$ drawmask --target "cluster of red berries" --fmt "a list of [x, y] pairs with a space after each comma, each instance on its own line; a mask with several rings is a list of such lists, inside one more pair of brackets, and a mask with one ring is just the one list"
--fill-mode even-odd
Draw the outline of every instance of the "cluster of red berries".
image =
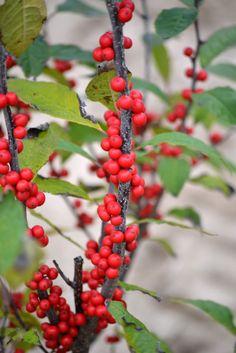
[[47, 246], [49, 241], [48, 236], [46, 235], [44, 230], [42, 226], [38, 225], [36, 225], [29, 229], [28, 228], [28, 232], [29, 236], [30, 236], [37, 240], [39, 244], [43, 247]]
[[[70, 61], [55, 59], [53, 62], [53, 66], [55, 70], [56, 70], [60, 73], [63, 74], [71, 70], [74, 66], [72, 62]], [[68, 79], [68, 83], [71, 88], [74, 88], [77, 84], [77, 82], [72, 78], [73, 79]]]
[[75, 200], [73, 204], [74, 208], [76, 211], [78, 215], [78, 219], [77, 226], [79, 228], [85, 228], [87, 226], [92, 224], [94, 220], [92, 216], [91, 216], [86, 212], [83, 211], [81, 212], [78, 211], [80, 210], [82, 205], [82, 201], [78, 199], [76, 200]]
[[55, 166], [54, 163], [55, 159], [60, 156], [59, 155], [58, 152], [54, 151], [49, 157], [48, 162], [50, 170], [49, 173], [50, 176], [53, 177], [59, 178], [66, 177], [70, 174], [69, 173], [68, 169], [67, 169], [63, 167], [58, 171]]
[[[64, 353], [70, 350], [74, 340], [78, 335], [80, 327], [86, 324], [86, 316], [82, 313], [78, 313], [76, 314], [72, 312], [69, 305], [66, 300], [62, 295], [62, 291], [61, 286], [53, 285], [53, 281], [58, 277], [58, 271], [54, 268], [50, 268], [46, 265], [42, 265], [37, 272], [33, 275], [32, 280], [27, 283], [27, 286], [34, 291], [29, 294], [29, 301], [26, 305], [26, 310], [31, 313], [35, 312], [38, 318], [45, 318], [46, 316], [53, 317], [54, 322], [45, 322], [40, 325], [43, 332], [43, 335], [46, 341], [46, 348], [55, 349], [57, 353]], [[51, 316], [47, 315], [51, 312]]]

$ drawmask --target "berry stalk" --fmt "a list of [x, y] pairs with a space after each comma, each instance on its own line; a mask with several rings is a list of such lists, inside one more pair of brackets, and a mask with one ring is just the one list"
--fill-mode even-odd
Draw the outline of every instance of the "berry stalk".
[[[118, 76], [124, 79], [126, 84], [124, 90], [120, 92], [120, 96], [129, 95], [128, 78], [128, 73], [127, 68], [125, 62], [125, 57], [123, 43], [123, 27], [117, 16], [118, 13], [116, 3], [117, 5], [117, 1], [113, 0], [107, 0], [106, 4], [109, 15], [112, 28], [113, 40], [113, 45], [115, 54], [114, 63], [117, 76]], [[131, 150], [132, 127], [131, 122], [132, 113], [131, 110], [120, 109], [120, 122], [121, 120], [120, 132], [123, 142], [121, 148], [122, 154], [130, 154]], [[126, 223], [126, 214], [128, 206], [129, 201], [130, 187], [130, 181], [128, 182], [119, 184], [118, 195], [118, 201], [121, 207], [122, 224], [117, 227], [117, 230], [123, 232], [125, 231]], [[102, 291], [102, 295], [106, 298], [111, 298], [113, 295], [118, 282], [118, 278], [113, 279], [107, 279], [103, 286]], [[125, 247], [125, 243], [113, 244], [113, 253], [118, 254], [124, 257]]]

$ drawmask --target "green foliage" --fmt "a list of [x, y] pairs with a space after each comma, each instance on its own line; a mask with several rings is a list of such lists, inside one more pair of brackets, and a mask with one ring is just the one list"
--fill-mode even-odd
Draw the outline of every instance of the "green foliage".
[[50, 57], [55, 58], [53, 59], [68, 60], [76, 60], [82, 63], [86, 63], [94, 67], [95, 67], [94, 60], [93, 60], [91, 52], [89, 51], [84, 50], [79, 47], [75, 45], [62, 44], [59, 44], [55, 45], [51, 45], [50, 48]]
[[40, 74], [41, 74], [45, 66], [47, 61], [49, 58], [49, 48], [47, 44], [41, 36], [39, 36], [25, 52], [19, 57], [18, 62], [18, 63], [22, 68], [24, 72], [26, 77], [30, 77], [31, 76], [36, 77]]
[[170, 58], [166, 47], [164, 44], [160, 44], [152, 47], [152, 54], [154, 61], [155, 65], [157, 69], [160, 73], [163, 79], [168, 82], [170, 77], [171, 70], [170, 63]]
[[[195, 4], [195, 0], [180, 0], [181, 2], [187, 6], [193, 7], [197, 6]], [[205, 0], [203, 0], [199, 0], [197, 1], [198, 3], [198, 7], [200, 4], [201, 6], [204, 1]]]
[[20, 162], [21, 168], [31, 168], [35, 175], [48, 161], [48, 159], [51, 154], [56, 148], [60, 139], [64, 137], [65, 133], [62, 127], [53, 122], [46, 131], [39, 133], [38, 137], [33, 138], [29, 139], [25, 139], [24, 144], [24, 149], [20, 156]]
[[85, 199], [88, 200], [90, 199], [88, 195], [84, 189], [80, 186], [74, 185], [67, 181], [54, 178], [45, 178], [38, 176], [34, 179], [35, 182], [38, 186], [41, 191], [53, 194], [54, 195], [61, 195], [72, 196]]
[[223, 125], [228, 125], [226, 122], [219, 119], [205, 108], [206, 107], [199, 106], [195, 104], [192, 109], [191, 111], [191, 115], [192, 115], [196, 124], [202, 124], [205, 128], [209, 130], [216, 122], [220, 123]]
[[159, 175], [162, 182], [166, 190], [175, 196], [178, 196], [189, 176], [190, 172], [190, 165], [185, 159], [181, 158], [162, 157], [160, 160], [158, 170]]
[[201, 219], [199, 214], [196, 210], [191, 207], [184, 207], [182, 208], [174, 208], [168, 211], [168, 215], [169, 215], [182, 220], [186, 219], [190, 221], [194, 226], [198, 226], [201, 227]]
[[14, 344], [18, 347], [19, 347], [23, 348], [27, 350], [34, 347], [35, 346], [40, 343], [38, 335], [35, 329], [30, 329], [26, 331], [23, 329], [18, 327], [16, 328], [6, 328], [5, 335], [11, 339]]
[[212, 60], [220, 54], [227, 49], [236, 45], [236, 26], [230, 26], [219, 30], [210, 36], [206, 42], [206, 43], [201, 46], [200, 51], [200, 60], [202, 67], [206, 67], [210, 64]]
[[198, 15], [198, 11], [194, 8], [175, 8], [163, 10], [157, 18], [155, 22], [155, 26], [156, 32], [162, 39], [168, 39], [175, 36], [179, 34], [189, 27], [196, 19]]
[[236, 65], [229, 63], [217, 63], [219, 64], [212, 65], [207, 67], [207, 71], [216, 75], [220, 77], [228, 79], [234, 81], [236, 81]]
[[69, 152], [78, 154], [91, 161], [96, 163], [96, 159], [94, 158], [86, 151], [79, 146], [71, 142], [63, 140], [61, 140], [58, 142], [57, 149], [58, 150], [68, 151]]
[[69, 12], [76, 13], [90, 17], [101, 16], [105, 14], [104, 12], [97, 8], [87, 4], [87, 3], [80, 0], [66, 0], [65, 2], [59, 5], [58, 4], [57, 11], [62, 12]]
[[220, 191], [220, 192], [224, 193], [225, 196], [230, 196], [235, 193], [235, 191], [233, 187], [224, 181], [221, 177], [217, 176], [213, 176], [204, 174], [203, 175], [190, 179], [191, 182], [197, 185], [203, 186], [207, 188], [207, 189]]
[[171, 353], [170, 349], [165, 342], [162, 341], [147, 329], [145, 325], [128, 312], [124, 307], [122, 303], [114, 301], [111, 301], [108, 308], [109, 311], [115, 319], [118, 324], [121, 325], [124, 331], [124, 336], [126, 340], [129, 347], [136, 353], [156, 353], [158, 348], [166, 353]]
[[25, 220], [23, 207], [21, 203], [15, 199], [12, 193], [8, 193], [4, 195], [1, 195], [0, 204], [0, 262], [0, 273], [4, 272], [13, 265], [22, 248], [22, 240], [26, 232], [26, 224]]
[[172, 257], [176, 257], [176, 254], [172, 246], [168, 240], [163, 238], [150, 238], [150, 240], [154, 241], [159, 244], [164, 251], [170, 256]]
[[141, 287], [136, 285], [125, 283], [127, 282], [120, 281], [119, 280], [118, 285], [127, 291], [138, 291], [142, 293], [150, 296], [158, 301], [160, 301], [160, 298], [155, 291], [152, 291]]
[[131, 79], [133, 80], [132, 81], [134, 89], [139, 89], [143, 91], [147, 90], [147, 91], [151, 92], [155, 95], [157, 96], [167, 104], [169, 104], [169, 99], [168, 97], [159, 87], [152, 83], [140, 78], [135, 77]]
[[194, 94], [193, 99], [195, 103], [206, 108], [209, 112], [216, 116], [220, 120], [226, 123], [229, 123], [235, 126], [236, 122], [235, 110], [236, 108], [236, 90], [229, 87], [218, 87], [211, 90], [204, 92], [200, 94]]
[[232, 313], [230, 309], [227, 307], [223, 305], [210, 300], [195, 300], [179, 298], [175, 299], [175, 297], [172, 301], [182, 304], [189, 304], [201, 310], [208, 315], [214, 320], [223, 326], [229, 331], [233, 334], [236, 335], [236, 327], [234, 324], [234, 318]]
[[52, 116], [58, 118], [77, 123], [77, 124], [84, 125], [97, 129], [100, 129], [99, 124], [95, 124], [86, 119], [84, 119], [81, 115], [79, 107], [80, 107], [78, 99], [76, 93], [63, 85], [49, 82], [35, 82], [19, 79], [10, 79], [8, 82], [9, 89], [15, 92], [20, 98], [20, 99], [29, 104], [35, 109], [41, 112]]
[[42, 72], [42, 73], [52, 79], [58, 83], [59, 83], [68, 87], [70, 87], [69, 84], [68, 80], [64, 77], [64, 75], [57, 70], [53, 68], [45, 67], [44, 68]]
[[92, 129], [86, 126], [76, 125], [78, 124], [73, 123], [69, 123], [67, 129], [67, 131], [71, 141], [76, 144], [79, 145], [101, 141], [104, 136], [103, 135], [100, 130]]
[[108, 109], [115, 110], [115, 101], [119, 98], [119, 94], [111, 90], [110, 85], [110, 81], [116, 74], [115, 70], [110, 70], [108, 71], [99, 73], [90, 81], [86, 89], [86, 93], [88, 98], [92, 101], [99, 102], [106, 106]]
[[1, 40], [7, 50], [17, 57], [21, 55], [30, 45], [33, 41], [38, 35], [41, 29], [42, 25], [46, 18], [46, 8], [44, 0], [28, 0], [27, 2], [24, 0], [5, 0], [5, 2], [0, 8], [0, 34]]
[[155, 218], [145, 218], [145, 219], [138, 220], [140, 219], [136, 219], [134, 223], [137, 224], [153, 224], [166, 225], [183, 229], [188, 230], [201, 232], [201, 234], [203, 234], [211, 236], [215, 236], [215, 234], [205, 231], [205, 230], [194, 227], [189, 226], [182, 223], [175, 222], [167, 220], [159, 220]]
[[231, 162], [222, 156], [217, 150], [198, 139], [179, 132], [172, 132], [170, 133], [162, 133], [149, 140], [145, 141], [141, 146], [146, 146], [151, 145], [156, 146], [161, 143], [168, 143], [172, 145], [183, 146], [181, 147], [186, 147], [190, 150], [200, 152], [208, 157], [213, 163], [219, 167], [223, 167], [227, 169], [232, 172], [236, 172], [236, 166]]

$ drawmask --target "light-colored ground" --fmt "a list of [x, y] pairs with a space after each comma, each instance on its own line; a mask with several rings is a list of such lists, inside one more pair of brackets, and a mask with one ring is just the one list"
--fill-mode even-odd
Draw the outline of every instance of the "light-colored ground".
[[[187, 183], [178, 201], [172, 197], [166, 197], [162, 205], [163, 211], [177, 205], [193, 205], [202, 215], [203, 228], [220, 235], [216, 237], [202, 236], [195, 232], [190, 232], [163, 226], [154, 226], [152, 234], [169, 239], [177, 254], [177, 258], [172, 258], [165, 254], [158, 245], [148, 241], [140, 247], [127, 281], [155, 290], [164, 297], [175, 296], [199, 299], [210, 299], [228, 305], [236, 313], [235, 289], [236, 275], [236, 246], [235, 231], [236, 199], [233, 195], [229, 200], [217, 192], [208, 192], [199, 187], [192, 187]], [[163, 302], [158, 303], [143, 295], [136, 293], [127, 295], [129, 311], [146, 323], [148, 327], [159, 335], [169, 343], [175, 353], [232, 353], [236, 339], [224, 329], [194, 309]], [[91, 19], [72, 14], [61, 14], [53, 19], [49, 28], [49, 38], [52, 43], [73, 43], [89, 49], [96, 46], [100, 34], [109, 29], [108, 19]], [[202, 7], [200, 20], [202, 37], [205, 38], [216, 29], [236, 23], [236, 2], [232, 0], [219, 1], [211, 0], [205, 0], [206, 4]], [[188, 30], [175, 39], [171, 40], [167, 43], [172, 60], [172, 67], [173, 73], [170, 85], [171, 91], [179, 90], [188, 83], [183, 74], [185, 68], [188, 63], [181, 53], [185, 46], [193, 44], [194, 35], [192, 30]], [[128, 68], [137, 75], [142, 76], [143, 69], [142, 26], [140, 19], [135, 18], [126, 28], [126, 33], [134, 39], [134, 48], [127, 54]], [[59, 237], [53, 237], [48, 248], [48, 259], [56, 258], [68, 275], [73, 273], [72, 263], [74, 257], [82, 253]], [[61, 200], [56, 197], [48, 197], [48, 202], [42, 209], [52, 221], [63, 227], [72, 227], [74, 219]], [[78, 179], [95, 181], [93, 177], [87, 172], [85, 160], [76, 157], [69, 162], [72, 169], [72, 182]], [[180, 2], [159, 0], [152, 1], [148, 0], [151, 15], [153, 20], [163, 7], [181, 6]], [[235, 152], [236, 138], [231, 138], [221, 149], [227, 156], [236, 162]], [[105, 345], [103, 335], [91, 350], [92, 353], [107, 353], [112, 351]], [[75, 72], [80, 81], [79, 91], [82, 95], [87, 80], [80, 80], [80, 76], [88, 72], [83, 68], [79, 68]], [[158, 112], [161, 108], [160, 102], [151, 96], [149, 102], [149, 109]], [[235, 63], [236, 51], [232, 50], [223, 55], [220, 61], [227, 60]], [[208, 85], [227, 85], [231, 82], [211, 78]], [[153, 82], [160, 86], [164, 87], [159, 77], [152, 68]], [[77, 231], [72, 233], [73, 239], [85, 239], [81, 232]], [[55, 0], [47, 0], [50, 12], [59, 1]], [[126, 346], [117, 347], [117, 353], [128, 353]], [[99, 237], [99, 226], [91, 228], [94, 236]], [[225, 179], [236, 184], [235, 177], [227, 174]], [[103, 7], [103, 2], [92, 0], [87, 2]], [[89, 108], [98, 112], [98, 105], [92, 103]], [[198, 134], [204, 136], [203, 132], [199, 129]], [[141, 3], [136, 0], [137, 8]], [[66, 290], [66, 294], [70, 295], [70, 291]]]

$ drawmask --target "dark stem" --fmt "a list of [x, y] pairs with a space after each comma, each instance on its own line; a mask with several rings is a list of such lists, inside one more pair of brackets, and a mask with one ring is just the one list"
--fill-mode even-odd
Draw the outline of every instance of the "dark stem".
[[83, 288], [82, 276], [83, 264], [83, 259], [81, 256], [77, 256], [79, 257], [74, 258], [74, 279], [73, 283], [74, 293], [74, 297], [76, 313], [82, 313], [83, 311], [81, 307], [81, 301], [80, 296], [82, 292]]
[[74, 289], [74, 285], [72, 281], [67, 277], [66, 276], [62, 270], [61, 269], [57, 262], [54, 259], [53, 262], [57, 270], [61, 277], [65, 282], [67, 285]]
[[[16, 140], [13, 133], [14, 128], [11, 110], [10, 107], [5, 107], [7, 108], [3, 109], [4, 117], [7, 130], [8, 137], [9, 143], [9, 149], [12, 158], [10, 163], [11, 169], [12, 170], [19, 172], [20, 168], [19, 165], [17, 147]], [[0, 44], [0, 93], [2, 94], [6, 94], [7, 92], [7, 78], [6, 59], [6, 54], [7, 56], [5, 49], [1, 43]]]
[[[200, 35], [199, 24], [198, 18], [197, 18], [194, 23], [194, 26], [196, 38], [196, 47], [194, 55], [191, 59], [192, 63], [193, 74], [191, 84], [191, 89], [192, 93], [196, 88], [197, 80], [197, 62], [199, 54], [200, 49], [203, 42], [201, 39]], [[181, 127], [181, 131], [185, 132], [185, 126], [186, 120], [190, 111], [192, 107], [193, 102], [194, 101], [190, 100], [187, 105], [185, 117], [182, 121], [181, 124], [180, 129]], [[197, 0], [195, 0], [195, 7], [198, 8], [199, 6], [199, 1]]]
[[[129, 95], [128, 81], [128, 77], [127, 68], [125, 62], [125, 58], [123, 44], [123, 28], [117, 18], [117, 10], [116, 5], [117, 1], [113, 0], [106, 0], [106, 4], [110, 18], [111, 23], [112, 27], [113, 39], [113, 45], [115, 53], [115, 58], [114, 62], [117, 75], [124, 78], [126, 82], [126, 86], [125, 90], [120, 95]], [[128, 154], [131, 152], [131, 140], [132, 136], [131, 115], [131, 111], [127, 110], [120, 110], [121, 129], [120, 133], [123, 140], [122, 151], [123, 153]], [[130, 190], [130, 182], [125, 183], [120, 183], [118, 190], [118, 201], [121, 207], [121, 216], [123, 220], [121, 225], [116, 228], [124, 233], [126, 225], [126, 214], [128, 206]], [[102, 295], [106, 298], [111, 298], [117, 286], [118, 278], [113, 280], [106, 280], [103, 286], [102, 291]], [[125, 243], [120, 244], [114, 244], [113, 248], [113, 252], [120, 255], [124, 258], [125, 248]]]

